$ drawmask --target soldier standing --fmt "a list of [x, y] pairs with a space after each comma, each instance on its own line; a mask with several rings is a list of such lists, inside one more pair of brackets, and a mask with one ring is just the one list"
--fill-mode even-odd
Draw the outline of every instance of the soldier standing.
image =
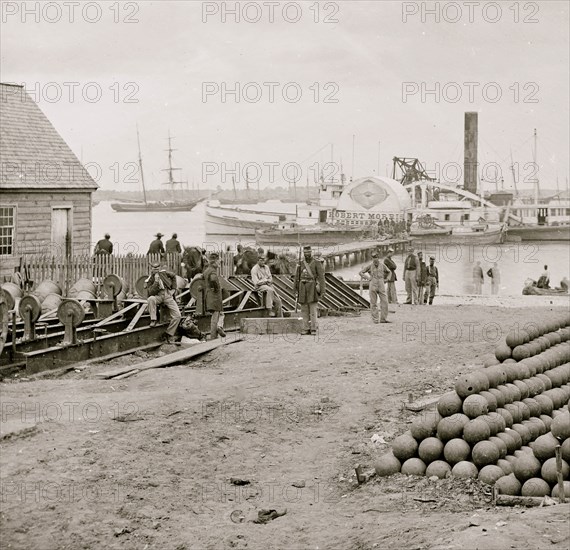
[[113, 250], [113, 245], [110, 239], [110, 234], [106, 233], [104, 236], [104, 239], [102, 239], [97, 242], [93, 253], [97, 255], [102, 254], [112, 254]]
[[396, 279], [397, 281], [396, 271], [397, 267], [396, 264], [392, 258], [394, 252], [394, 248], [389, 248], [385, 258], [384, 263], [391, 273], [386, 277], [387, 286], [388, 304], [397, 304], [398, 302], [397, 294], [395, 284]]
[[181, 245], [180, 243], [177, 239], [177, 235], [175, 232], [170, 239], [166, 242], [166, 252], [167, 254], [172, 253], [181, 253], [182, 251]]
[[161, 240], [162, 236], [164, 235], [159, 232], [155, 235], [156, 239], [151, 242], [148, 250], [147, 255], [156, 254], [162, 254], [165, 252], [163, 244]]
[[205, 294], [205, 307], [207, 311], [211, 313], [210, 335], [210, 339], [216, 339], [218, 335], [225, 338], [226, 334], [223, 328], [224, 317], [223, 308], [223, 292], [222, 287], [218, 273], [219, 257], [218, 253], [211, 253], [208, 260], [208, 267], [204, 270], [203, 275], [205, 286], [204, 290]]
[[434, 264], [435, 260], [435, 256], [430, 256], [429, 262], [430, 262], [427, 268], [427, 283], [425, 291], [424, 303], [427, 303], [432, 306], [436, 291], [439, 287], [439, 279], [438, 268]]
[[318, 301], [325, 295], [326, 289], [326, 285], [324, 273], [324, 269], [321, 262], [312, 257], [312, 251], [310, 245], [303, 247], [303, 258], [300, 262], [297, 268], [295, 278], [295, 287], [297, 290], [298, 302], [301, 306], [301, 312], [303, 319], [303, 330], [302, 334], [317, 334], [317, 319]]
[[477, 261], [476, 265], [474, 266], [472, 274], [475, 294], [479, 295], [482, 294], [482, 286], [484, 283], [484, 279], [483, 270], [481, 267], [481, 262]]
[[407, 299], [405, 304], [417, 304], [417, 279], [416, 270], [418, 266], [417, 263], [417, 257], [415, 256], [413, 247], [410, 247], [408, 255], [405, 260], [403, 278], [405, 282], [405, 287], [407, 294]]
[[418, 266], [416, 271], [417, 275], [417, 300], [420, 305], [427, 303], [424, 300], [424, 293], [426, 288], [427, 280], [427, 268], [426, 264], [423, 260], [423, 254], [420, 250], [417, 255], [418, 259]]
[[[371, 307], [371, 315], [374, 323], [390, 323], [387, 319], [388, 313], [388, 300], [385, 288], [384, 279], [391, 272], [382, 261], [380, 262], [378, 253], [374, 252], [372, 255], [373, 262], [360, 271], [360, 276], [365, 278], [366, 274], [370, 280], [369, 291]], [[378, 304], [377, 306], [378, 297], [380, 302], [380, 320], [378, 314]]]

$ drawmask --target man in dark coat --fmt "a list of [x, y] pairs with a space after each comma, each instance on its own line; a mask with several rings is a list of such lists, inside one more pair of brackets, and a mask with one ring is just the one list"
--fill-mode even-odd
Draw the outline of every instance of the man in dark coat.
[[161, 238], [164, 236], [160, 232], [155, 235], [156, 239], [151, 242], [148, 250], [147, 255], [156, 254], [163, 254], [165, 251]]
[[386, 255], [384, 259], [384, 265], [389, 269], [390, 273], [386, 279], [387, 287], [387, 291], [388, 303], [393, 304], [397, 304], [398, 300], [396, 290], [395, 283], [397, 279], [396, 272], [397, 266], [395, 262], [392, 257], [394, 253], [394, 248], [389, 248]]
[[205, 300], [205, 310], [211, 313], [210, 335], [210, 339], [215, 339], [219, 336], [223, 337], [227, 336], [223, 328], [224, 315], [223, 310], [223, 292], [221, 282], [218, 274], [219, 256], [217, 253], [211, 253], [208, 260], [208, 267], [203, 271]]
[[182, 251], [181, 245], [180, 243], [177, 239], [177, 235], [175, 232], [170, 239], [166, 242], [166, 252], [167, 254], [174, 253], [181, 253]]
[[424, 293], [426, 289], [427, 281], [427, 267], [425, 262], [423, 259], [423, 254], [420, 250], [417, 255], [418, 259], [418, 267], [416, 271], [417, 277], [417, 300], [420, 305], [424, 305], [426, 303], [424, 300]]
[[104, 239], [102, 239], [97, 242], [93, 253], [97, 255], [102, 254], [112, 254], [113, 250], [113, 245], [110, 239], [110, 234], [106, 233], [104, 236]]
[[181, 317], [180, 311], [176, 302], [173, 296], [176, 289], [176, 275], [160, 265], [158, 262], [150, 263], [151, 272], [149, 276], [145, 281], [144, 286], [147, 290], [149, 295], [148, 300], [149, 312], [151, 320], [150, 326], [156, 326], [158, 320], [157, 311], [158, 305], [163, 304], [167, 307], [170, 315], [170, 321], [166, 331], [166, 342], [173, 343]]
[[297, 291], [298, 302], [301, 306], [301, 312], [303, 319], [303, 334], [317, 334], [317, 317], [318, 303], [319, 299], [325, 295], [326, 289], [326, 285], [323, 266], [321, 262], [312, 257], [312, 251], [310, 246], [304, 246], [303, 251], [304, 257], [297, 268], [295, 278], [295, 287]]

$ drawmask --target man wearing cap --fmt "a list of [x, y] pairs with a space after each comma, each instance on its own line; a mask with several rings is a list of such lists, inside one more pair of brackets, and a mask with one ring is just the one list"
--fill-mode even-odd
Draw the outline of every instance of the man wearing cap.
[[106, 233], [104, 236], [104, 239], [99, 240], [96, 244], [94, 251], [94, 255], [105, 254], [112, 254], [113, 250], [113, 245], [110, 239], [110, 234]]
[[318, 303], [319, 299], [325, 295], [326, 289], [326, 285], [323, 264], [312, 257], [312, 251], [310, 245], [303, 247], [303, 258], [297, 267], [295, 277], [295, 285], [303, 319], [303, 330], [302, 334], [317, 334], [317, 319]]
[[[388, 301], [384, 282], [385, 278], [390, 272], [387, 266], [379, 260], [379, 254], [376, 252], [372, 252], [372, 263], [367, 266], [360, 271], [361, 278], [368, 278], [370, 282], [369, 287], [369, 293], [371, 308], [371, 315], [374, 323], [390, 323], [387, 319], [388, 313]], [[380, 320], [378, 314], [378, 297], [380, 302]]]
[[161, 240], [163, 236], [160, 232], [155, 235], [156, 239], [151, 242], [148, 250], [147, 255], [156, 254], [162, 254], [165, 252], [163, 244]]
[[251, 278], [258, 292], [265, 293], [265, 306], [271, 317], [283, 317], [282, 308], [282, 303], [280, 298], [273, 286], [272, 275], [270, 269], [266, 264], [266, 256], [261, 254], [258, 258], [258, 263], [251, 269]]
[[161, 304], [166, 306], [170, 315], [170, 321], [166, 331], [166, 341], [172, 344], [181, 318], [181, 314], [173, 295], [176, 290], [176, 275], [163, 267], [157, 262], [150, 263], [151, 272], [149, 276], [145, 281], [144, 286], [148, 292], [148, 300], [149, 312], [151, 320], [150, 327], [156, 326], [158, 318], [157, 313], [157, 306]]
[[167, 241], [166, 243], [166, 247], [165, 249], [167, 254], [176, 253], [181, 253], [182, 251], [181, 245], [179, 241], [177, 239], [177, 234], [173, 232], [172, 238]]
[[384, 263], [391, 273], [386, 277], [387, 289], [387, 296], [389, 304], [397, 304], [398, 300], [396, 291], [395, 282], [397, 279], [396, 272], [397, 266], [395, 262], [392, 258], [394, 252], [394, 248], [389, 248], [386, 255], [384, 259]]
[[211, 313], [210, 335], [210, 339], [216, 339], [218, 335], [225, 338], [226, 334], [223, 328], [224, 315], [223, 312], [223, 289], [218, 275], [219, 257], [218, 253], [210, 253], [208, 260], [208, 265], [203, 272], [205, 299], [205, 309]]
[[416, 272], [417, 276], [417, 301], [420, 305], [424, 305], [427, 301], [424, 301], [424, 294], [426, 290], [427, 280], [427, 268], [426, 264], [423, 260], [423, 254], [420, 250], [417, 255], [418, 260]]
[[410, 246], [405, 262], [404, 267], [403, 278], [405, 282], [405, 286], [407, 297], [405, 304], [415, 304], [418, 302], [417, 297], [417, 276], [416, 271], [418, 266], [417, 259], [414, 253], [414, 248]]
[[430, 255], [429, 262], [429, 266], [427, 266], [427, 282], [425, 292], [424, 303], [427, 303], [432, 306], [436, 291], [439, 287], [439, 279], [438, 268], [434, 265], [435, 261], [435, 257]]

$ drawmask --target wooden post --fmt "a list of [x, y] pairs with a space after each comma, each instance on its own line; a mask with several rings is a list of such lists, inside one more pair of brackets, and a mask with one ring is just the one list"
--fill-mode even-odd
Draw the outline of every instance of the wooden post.
[[555, 448], [556, 463], [557, 471], [557, 477], [559, 500], [560, 503], [563, 504], [565, 503], [565, 496], [564, 483], [562, 469], [562, 465], [561, 446], [557, 445]]

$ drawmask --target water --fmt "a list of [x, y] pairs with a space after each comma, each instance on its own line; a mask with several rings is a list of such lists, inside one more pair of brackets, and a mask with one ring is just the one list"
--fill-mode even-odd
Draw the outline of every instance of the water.
[[[531, 278], [537, 280], [545, 264], [549, 266], [551, 277], [551, 286], [558, 286], [562, 277], [570, 277], [570, 248], [567, 242], [523, 242], [498, 245], [474, 246], [447, 245], [424, 249], [424, 257], [435, 256], [440, 278], [439, 294], [469, 294], [473, 292], [472, 275], [473, 262], [480, 261], [484, 274], [496, 261], [501, 273], [500, 295], [520, 295], [526, 279]], [[175, 231], [182, 245], [197, 245], [210, 250], [225, 250], [229, 245], [233, 250], [238, 241], [246, 245], [254, 245], [254, 237], [205, 235], [205, 203], [200, 203], [190, 212], [153, 212], [119, 213], [112, 210], [109, 202], [102, 202], [93, 208], [93, 224], [92, 239], [97, 242], [106, 232], [110, 232], [116, 254], [145, 254], [155, 234], [159, 231], [165, 235], [164, 243]], [[397, 254], [394, 258], [398, 266], [396, 287], [399, 293], [404, 292], [404, 283], [402, 279], [404, 256]], [[362, 266], [354, 265], [334, 272], [346, 279], [358, 279], [358, 273]], [[294, 211], [295, 205], [274, 203], [270, 205], [272, 210]], [[483, 294], [491, 294], [490, 278], [485, 275]]]

